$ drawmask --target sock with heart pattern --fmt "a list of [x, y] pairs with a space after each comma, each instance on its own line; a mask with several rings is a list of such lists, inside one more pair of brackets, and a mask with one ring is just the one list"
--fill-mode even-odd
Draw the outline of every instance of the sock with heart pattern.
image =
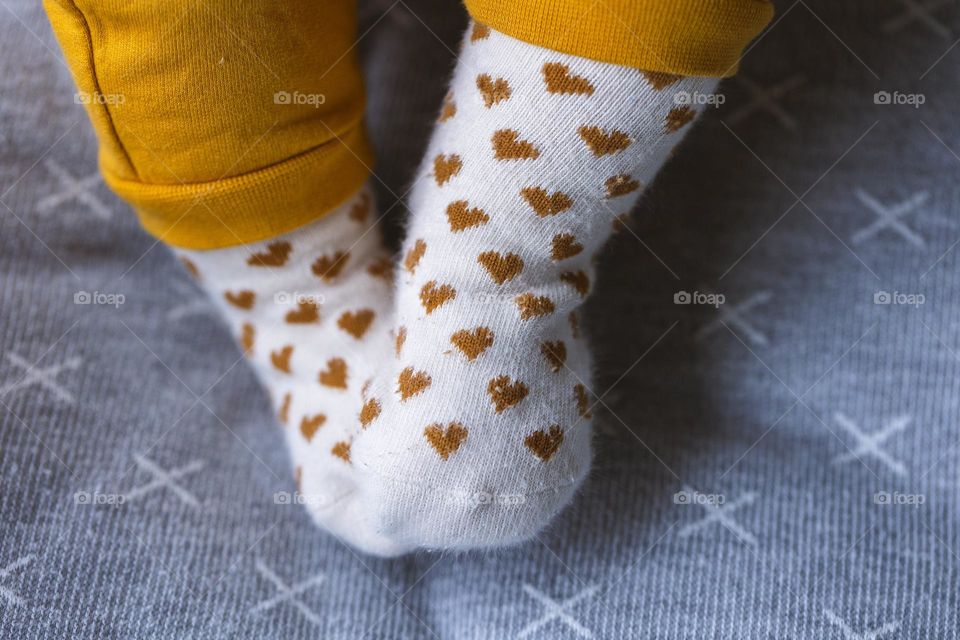
[[578, 325], [578, 311], [592, 288], [594, 257], [697, 115], [695, 105], [716, 88], [717, 79], [651, 73], [563, 54], [528, 44], [476, 23], [467, 33], [457, 69], [410, 202], [412, 217], [396, 284], [395, 363], [377, 374], [362, 411], [362, 431], [353, 445], [354, 465], [364, 473], [365, 506], [377, 531], [400, 545], [456, 549], [506, 545], [534, 537], [570, 500], [591, 466], [591, 367], [589, 350]]
[[364, 525], [351, 449], [361, 408], [364, 383], [372, 377], [381, 355], [392, 347], [388, 332], [391, 298], [392, 262], [381, 241], [370, 190], [365, 187], [345, 203], [317, 221], [270, 240], [206, 251], [174, 249], [184, 265], [219, 307], [273, 401], [288, 444], [298, 490], [298, 499], [322, 527], [359, 549], [378, 555], [394, 555], [405, 550]]

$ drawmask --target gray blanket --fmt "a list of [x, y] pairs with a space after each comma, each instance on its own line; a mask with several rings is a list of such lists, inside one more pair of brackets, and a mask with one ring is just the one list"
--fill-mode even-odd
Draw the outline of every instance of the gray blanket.
[[[280, 431], [252, 374], [209, 306], [164, 247], [151, 240], [97, 176], [95, 141], [38, 1], [1, 0], [0, 19], [0, 638], [957, 638], [960, 538], [958, 516], [960, 301], [955, 275], [960, 264], [958, 86], [960, 19], [955, 3], [935, 0], [780, 0], [776, 21], [746, 55], [741, 75], [721, 85], [725, 103], [706, 114], [605, 254], [585, 324], [597, 351], [599, 410], [594, 473], [575, 502], [540, 539], [510, 550], [460, 555], [421, 554], [391, 561], [360, 556], [312, 526], [302, 509], [274, 498], [294, 489]], [[390, 208], [403, 193], [427, 140], [466, 17], [453, 0], [369, 1], [361, 8], [371, 127], [380, 153], [381, 203]], [[394, 242], [406, 211], [399, 203], [390, 210]]]

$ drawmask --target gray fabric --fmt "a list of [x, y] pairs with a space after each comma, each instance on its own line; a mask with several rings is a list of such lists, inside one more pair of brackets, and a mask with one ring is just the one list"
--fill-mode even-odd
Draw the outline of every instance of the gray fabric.
[[[450, 556], [424, 554], [390, 561], [361, 557], [314, 528], [299, 507], [274, 504], [274, 493], [293, 489], [286, 457], [265, 398], [228, 336], [170, 254], [139, 231], [133, 218], [95, 176], [95, 142], [38, 2], [12, 0], [0, 9], [0, 473], [0, 635], [4, 638], [953, 638], [958, 624], [958, 350], [958, 157], [956, 65], [960, 20], [953, 4], [916, 1], [778, 2], [778, 21], [746, 56], [742, 80], [722, 84], [726, 102], [692, 134], [602, 260], [599, 288], [586, 314], [598, 358], [596, 468], [583, 493], [541, 539], [508, 551]], [[429, 133], [465, 18], [452, 0], [413, 0], [364, 7], [364, 47], [384, 206], [403, 193]], [[923, 92], [921, 108], [874, 104], [875, 91]], [[673, 304], [680, 290], [720, 293], [723, 307]], [[124, 295], [120, 307], [73, 304], [77, 291]], [[873, 304], [880, 291], [925, 295], [922, 306]], [[128, 496], [123, 506], [76, 504], [77, 493]], [[674, 496], [695, 490], [722, 507], [683, 503]], [[748, 83], [777, 94], [760, 107]]]

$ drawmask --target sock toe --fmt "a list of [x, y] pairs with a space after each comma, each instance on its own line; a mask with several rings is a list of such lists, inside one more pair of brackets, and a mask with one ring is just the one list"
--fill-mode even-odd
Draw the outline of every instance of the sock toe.
[[582, 477], [571, 478], [569, 483], [525, 493], [503, 493], [482, 487], [440, 488], [412, 480], [373, 475], [367, 475], [366, 495], [369, 502], [376, 505], [375, 513], [371, 515], [374, 529], [398, 545], [410, 548], [465, 550], [510, 546], [534, 539], [570, 501], [582, 481]]

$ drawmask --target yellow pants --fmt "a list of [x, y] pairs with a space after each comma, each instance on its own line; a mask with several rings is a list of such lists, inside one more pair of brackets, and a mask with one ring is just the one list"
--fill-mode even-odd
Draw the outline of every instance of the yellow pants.
[[[100, 142], [100, 168], [108, 185], [135, 209], [147, 231], [171, 245], [195, 249], [219, 248], [265, 239], [295, 229], [327, 213], [354, 193], [368, 177], [374, 159], [363, 129], [364, 93], [356, 55], [356, 0], [202, 0], [198, 2], [167, 0], [45, 0], [45, 6]], [[574, 55], [654, 71], [684, 75], [723, 76], [734, 74], [743, 47], [768, 23], [773, 9], [768, 0], [465, 0], [473, 19], [521, 40]]]

